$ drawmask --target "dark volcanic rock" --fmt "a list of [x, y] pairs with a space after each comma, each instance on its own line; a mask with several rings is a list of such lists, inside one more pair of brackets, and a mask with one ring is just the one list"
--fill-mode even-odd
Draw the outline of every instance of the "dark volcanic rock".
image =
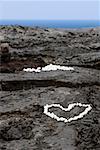
[[5, 53], [9, 53], [9, 45], [6, 43], [4, 43], [0, 45], [1, 49], [1, 53], [4, 54]]
[[1, 63], [5, 63], [10, 61], [10, 56], [11, 56], [9, 52], [9, 44], [5, 43], [1, 44], [0, 45], [0, 57]]
[[[100, 150], [100, 28], [90, 29], [74, 29], [70, 30], [62, 29], [51, 29], [33, 28], [18, 26], [0, 26], [0, 55], [1, 59], [0, 70], [1, 71], [0, 76], [0, 150], [69, 150]], [[59, 122], [49, 117], [44, 114], [44, 105], [48, 104], [57, 103], [61, 104], [64, 107], [68, 107], [69, 104], [74, 102], [87, 103], [91, 105], [92, 109], [86, 116], [81, 119], [67, 123]], [[74, 71], [55, 71], [36, 73], [29, 73], [23, 72], [23, 68], [32, 67], [37, 68], [35, 67], [41, 66], [42, 67], [50, 63], [57, 64], [74, 67]], [[78, 114], [84, 110], [83, 108], [76, 107], [67, 113], [58, 109], [53, 108], [49, 110], [52, 111], [59, 116], [62, 116], [66, 118], [72, 117]]]
[[[31, 66], [36, 67], [40, 65], [43, 66], [47, 64], [52, 63], [57, 64], [74, 65], [74, 62], [77, 66], [81, 65], [85, 67], [89, 67], [98, 68], [100, 59], [97, 55], [99, 54], [100, 50], [100, 31], [99, 33], [100, 28], [94, 29], [69, 30], [57, 29], [52, 29], [32, 28], [18, 26], [14, 27], [15, 26], [10, 26], [4, 27], [6, 26], [1, 26], [0, 29], [0, 42], [3, 43], [9, 43], [9, 48], [11, 55], [11, 59], [10, 63], [6, 63], [8, 64], [2, 66], [2, 71], [6, 72], [7, 68], [9, 68], [9, 72], [14, 72], [17, 70], [19, 71], [22, 70], [26, 64], [26, 68], [29, 64], [30, 68]], [[19, 65], [16, 64], [16, 58], [19, 63]], [[75, 61], [74, 61], [73, 57], [77, 57]], [[40, 60], [38, 59], [41, 59], [43, 63], [42, 64]], [[21, 61], [24, 61], [24, 64], [21, 63]], [[12, 64], [14, 64], [13, 68]]]
[[61, 87], [59, 86], [66, 87], [74, 87], [85, 86], [100, 85], [100, 72], [99, 70], [91, 69], [81, 68], [75, 67], [73, 71], [52, 71], [48, 72], [34, 73], [25, 73], [24, 71], [16, 74], [4, 74], [4, 73], [0, 75], [1, 77], [1, 82], [0, 80], [2, 90], [16, 90], [27, 89], [36, 87], [40, 87], [53, 86]]
[[92, 53], [87, 53], [75, 55], [70, 57], [66, 57], [66, 59], [63, 64], [64, 65], [75, 66], [84, 67], [91, 68], [100, 69], [100, 51]]

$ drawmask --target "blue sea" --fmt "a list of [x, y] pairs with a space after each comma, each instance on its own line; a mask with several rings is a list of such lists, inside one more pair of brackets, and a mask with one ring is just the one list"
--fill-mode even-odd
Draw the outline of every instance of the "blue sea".
[[17, 25], [28, 26], [35, 27], [39, 27], [46, 28], [44, 27], [51, 28], [87, 28], [96, 27], [100, 27], [100, 19], [99, 21], [97, 20], [2, 20], [1, 22], [0, 20], [0, 25]]

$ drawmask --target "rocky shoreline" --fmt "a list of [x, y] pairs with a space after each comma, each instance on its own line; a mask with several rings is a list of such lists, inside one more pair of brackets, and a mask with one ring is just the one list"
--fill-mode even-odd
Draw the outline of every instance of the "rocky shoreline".
[[[19, 26], [0, 26], [0, 61], [1, 59], [0, 68], [0, 136], [0, 150], [49, 150], [100, 150], [100, 28], [80, 29], [70, 30], [72, 29], [65, 29], [35, 28]], [[92, 105], [92, 109], [84, 118], [68, 123], [58, 122], [54, 119], [50, 118], [43, 113], [43, 109], [44, 105], [49, 104], [58, 103], [64, 107], [68, 107], [69, 103], [78, 103], [76, 102], [88, 104], [87, 103]], [[29, 73], [22, 70], [25, 68], [32, 68], [43, 67], [52, 63], [53, 65], [69, 66], [74, 67], [74, 70], [68, 71], [64, 71], [60, 70], [47, 72], [34, 73], [36, 72]], [[76, 107], [67, 113], [56, 108], [49, 109], [56, 114], [60, 116], [68, 117], [76, 115], [83, 110], [78, 107]]]

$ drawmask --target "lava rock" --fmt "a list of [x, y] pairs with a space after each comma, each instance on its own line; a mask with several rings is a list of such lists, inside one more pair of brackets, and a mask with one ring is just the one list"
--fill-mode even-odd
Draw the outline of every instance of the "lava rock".
[[1, 62], [9, 62], [11, 57], [11, 55], [9, 51], [9, 44], [7, 43], [3, 43], [1, 44], [0, 45], [0, 52], [1, 58]]
[[[2, 60], [0, 66], [0, 137], [0, 150], [69, 150], [100, 150], [100, 28], [82, 29], [46, 29], [37, 27], [37, 28], [18, 26], [0, 26], [0, 55], [2, 56]], [[44, 114], [44, 106], [47, 104], [51, 104], [55, 103], [67, 108], [70, 103], [77, 103], [90, 104], [92, 108], [90, 112], [87, 115], [80, 119], [69, 123], [59, 122], [49, 117]], [[37, 73], [33, 72], [32, 73], [24, 72], [22, 68], [32, 68], [43, 67], [49, 64], [53, 64], [57, 65], [70, 66], [74, 67], [74, 70], [70, 71], [63, 71], [61, 70]], [[52, 108], [48, 111], [54, 112], [57, 116], [62, 116], [66, 118], [69, 118], [79, 114], [81, 112], [85, 109], [76, 107], [67, 113], [57, 108]]]

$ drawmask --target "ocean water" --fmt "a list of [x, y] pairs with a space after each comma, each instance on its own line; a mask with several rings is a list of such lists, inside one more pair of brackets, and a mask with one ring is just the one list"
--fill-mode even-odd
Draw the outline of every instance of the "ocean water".
[[28, 26], [35, 27], [39, 27], [46, 28], [44, 27], [51, 28], [87, 28], [96, 27], [100, 27], [100, 20], [2, 20], [1, 22], [0, 20], [0, 25], [17, 25]]

